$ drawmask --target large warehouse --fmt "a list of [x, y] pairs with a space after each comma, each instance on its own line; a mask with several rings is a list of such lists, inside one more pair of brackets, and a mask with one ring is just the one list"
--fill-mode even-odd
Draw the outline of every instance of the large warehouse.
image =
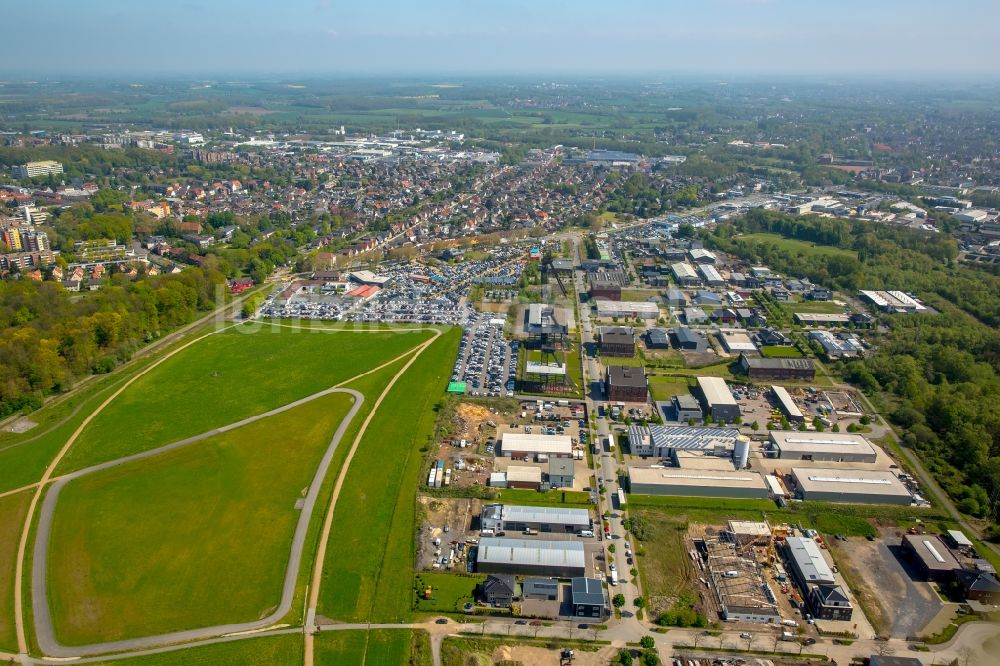
[[771, 450], [777, 450], [777, 458], [792, 460], [833, 462], [876, 463], [877, 453], [868, 440], [859, 434], [851, 433], [788, 431], [770, 431]]
[[741, 415], [739, 407], [725, 380], [719, 377], [697, 377], [698, 390], [705, 412], [717, 420], [731, 422]]
[[690, 470], [674, 468], [651, 468], [629, 467], [630, 492], [637, 494], [704, 497], [750, 498], [768, 498], [768, 488], [760, 474], [748, 471], [733, 472], [709, 470]]
[[644, 302], [621, 302], [602, 299], [595, 299], [598, 317], [603, 318], [624, 317], [629, 318], [656, 319], [661, 315], [657, 303], [642, 301]]
[[505, 457], [535, 459], [540, 455], [550, 457], [570, 457], [572, 453], [572, 440], [571, 436], [558, 435], [526, 434], [509, 432], [501, 435], [500, 454]]
[[530, 528], [540, 532], [559, 533], [575, 533], [581, 530], [589, 530], [593, 527], [588, 509], [552, 507], [516, 506], [500, 504], [491, 504], [483, 507], [481, 515], [481, 529], [497, 532], [506, 531], [521, 532]]
[[476, 565], [477, 571], [481, 573], [502, 573], [547, 576], [566, 578], [586, 575], [586, 562], [584, 544], [578, 540], [510, 539], [506, 538], [482, 537], [477, 548]]
[[633, 425], [628, 428], [630, 450], [633, 455], [666, 458], [670, 457], [674, 450], [687, 450], [710, 451], [723, 454], [722, 450], [732, 451], [740, 432], [734, 428], [715, 428], [691, 426], [673, 426], [655, 425], [645, 426]]
[[830, 468], [792, 468], [792, 473], [802, 499], [809, 500], [874, 504], [894, 504], [909, 505], [912, 501], [911, 494], [892, 472], [869, 470], [850, 470]]

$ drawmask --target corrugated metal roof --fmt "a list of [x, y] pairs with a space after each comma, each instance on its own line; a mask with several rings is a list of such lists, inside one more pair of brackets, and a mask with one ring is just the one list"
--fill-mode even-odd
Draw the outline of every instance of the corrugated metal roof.
[[591, 523], [589, 511], [585, 509], [576, 509], [557, 507], [544, 507], [503, 505], [502, 514], [503, 520], [513, 522], [552, 523], [578, 525], [590, 527]]
[[486, 537], [480, 539], [477, 556], [477, 563], [509, 564], [514, 565], [585, 568], [585, 553], [583, 544], [578, 541], [553, 541], [536, 539], [532, 540]]
[[826, 562], [816, 542], [811, 539], [796, 537], [788, 537], [786, 541], [787, 548], [793, 564], [799, 572], [803, 580], [809, 583], [834, 583], [835, 579], [832, 571]]

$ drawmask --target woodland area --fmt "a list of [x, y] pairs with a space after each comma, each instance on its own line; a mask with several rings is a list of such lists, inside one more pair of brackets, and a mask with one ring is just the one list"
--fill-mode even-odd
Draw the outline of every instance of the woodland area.
[[28, 411], [40, 407], [47, 394], [68, 390], [79, 379], [91, 374], [108, 372], [127, 359], [140, 347], [172, 329], [193, 321], [200, 312], [209, 311], [226, 292], [224, 275], [213, 267], [188, 268], [179, 274], [157, 276], [131, 282], [123, 275], [116, 275], [98, 291], [77, 295], [68, 293], [60, 284], [51, 281], [13, 280], [0, 282], [0, 418], [21, 410]]

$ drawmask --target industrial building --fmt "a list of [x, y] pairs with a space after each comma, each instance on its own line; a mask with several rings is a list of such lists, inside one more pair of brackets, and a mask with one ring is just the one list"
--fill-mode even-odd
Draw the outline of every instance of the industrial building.
[[628, 433], [630, 450], [633, 455], [648, 457], [668, 458], [672, 456], [675, 450], [687, 450], [709, 452], [722, 456], [727, 455], [734, 449], [739, 433], [738, 429], [694, 426], [671, 426], [654, 424], [647, 426], [633, 425], [628, 427]]
[[659, 308], [656, 303], [647, 301], [639, 302], [613, 301], [605, 299], [597, 299], [595, 302], [597, 310], [597, 314], [599, 318], [608, 318], [619, 317], [632, 319], [636, 318], [643, 319], [657, 319], [660, 314]]
[[503, 573], [559, 577], [565, 578], [586, 576], [586, 562], [584, 544], [578, 540], [513, 539], [509, 538], [482, 537], [477, 547], [476, 564], [477, 571], [481, 573]]
[[639, 367], [610, 365], [606, 367], [605, 388], [607, 400], [618, 402], [647, 402], [648, 390], [647, 380], [643, 368]]
[[705, 471], [658, 467], [654, 468], [628, 467], [630, 493], [654, 495], [743, 498], [756, 498], [767, 499], [769, 490], [760, 474], [748, 471]]
[[622, 288], [627, 282], [625, 275], [622, 271], [602, 271], [588, 274], [590, 299], [595, 299], [599, 298], [617, 301], [621, 301], [621, 294]]
[[589, 530], [593, 527], [588, 509], [579, 509], [551, 507], [516, 506], [499, 504], [484, 505], [481, 514], [481, 529], [497, 532], [508, 531], [521, 532], [528, 529], [549, 533], [576, 533], [582, 530]]
[[572, 457], [572, 437], [564, 435], [527, 434], [508, 432], [501, 435], [500, 452], [504, 457], [536, 460], [555, 457]]
[[701, 421], [703, 417], [702, 409], [696, 398], [689, 394], [681, 394], [672, 397], [671, 402], [674, 412], [674, 418], [680, 422], [687, 422], [693, 419], [695, 421]]
[[667, 330], [662, 328], [651, 328], [647, 330], [646, 337], [646, 344], [649, 349], [670, 349], [670, 342]]
[[912, 503], [912, 495], [893, 473], [885, 471], [824, 468], [792, 468], [792, 475], [798, 488], [798, 492], [802, 499], [809, 500], [874, 504], [895, 504], [908, 505]]
[[923, 576], [929, 580], [938, 581], [951, 580], [962, 567], [958, 561], [940, 538], [934, 535], [917, 535], [905, 534], [902, 539], [901, 546], [901, 552], [911, 560]]
[[789, 460], [833, 462], [874, 463], [877, 458], [877, 452], [865, 437], [852, 433], [789, 431], [771, 431], [769, 435], [771, 453], [776, 452], [776, 457]]
[[815, 377], [815, 367], [812, 359], [802, 358], [755, 358], [742, 354], [740, 360], [741, 368], [751, 380], [786, 380], [813, 381]]
[[621, 327], [602, 327], [600, 330], [600, 339], [599, 348], [601, 356], [622, 357], [630, 358], [634, 356], [635, 352], [635, 335], [631, 328]]
[[682, 286], [695, 286], [699, 285], [701, 281], [696, 272], [693, 266], [685, 262], [679, 262], [671, 265], [671, 270], [678, 284]]
[[799, 424], [805, 422], [805, 417], [788, 392], [784, 387], [773, 385], [771, 390], [782, 412], [791, 424]]
[[818, 544], [813, 539], [804, 537], [787, 537], [783, 545], [782, 549], [791, 573], [803, 591], [808, 591], [810, 585], [818, 585], [823, 584], [832, 585], [836, 583], [832, 569], [823, 556]]
[[609, 613], [607, 595], [602, 581], [596, 578], [576, 577], [571, 580], [571, 599], [572, 611], [574, 616], [600, 619]]
[[717, 336], [725, 351], [730, 354], [741, 354], [747, 352], [756, 352], [757, 348], [749, 336], [745, 331], [724, 330], [720, 330]]
[[698, 266], [698, 271], [703, 277], [705, 284], [714, 287], [719, 287], [724, 286], [726, 282], [718, 271], [714, 266], [707, 264], [702, 264]]
[[724, 421], [731, 422], [741, 415], [739, 407], [725, 380], [719, 377], [697, 377], [698, 390], [704, 411], [718, 421]]
[[883, 291], [861, 290], [859, 293], [862, 299], [870, 303], [880, 310], [885, 312], [896, 313], [911, 313], [926, 310], [926, 307], [907, 294], [900, 291]]
[[688, 351], [701, 352], [707, 351], [709, 347], [708, 341], [704, 333], [700, 331], [695, 331], [687, 327], [679, 327], [673, 330], [673, 336], [677, 349]]

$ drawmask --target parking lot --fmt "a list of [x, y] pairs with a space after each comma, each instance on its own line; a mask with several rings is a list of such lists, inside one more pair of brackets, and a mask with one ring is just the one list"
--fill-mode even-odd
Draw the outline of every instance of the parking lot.
[[458, 354], [451, 378], [453, 382], [466, 382], [466, 392], [475, 396], [512, 397], [515, 386], [515, 378], [520, 345], [516, 341], [508, 343], [503, 334], [505, 319], [492, 316], [488, 313], [481, 313], [469, 322], [459, 346]]
[[884, 628], [891, 636], [903, 638], [922, 634], [925, 626], [935, 618], [942, 606], [942, 602], [930, 583], [918, 580], [906, 559], [899, 555], [899, 539], [894, 528], [881, 531], [880, 537], [872, 541], [861, 538], [851, 538], [848, 542], [833, 541], [834, 553], [842, 567], [847, 566], [853, 573], [857, 585], [853, 592], [865, 598], [869, 606], [874, 607], [882, 614]]

